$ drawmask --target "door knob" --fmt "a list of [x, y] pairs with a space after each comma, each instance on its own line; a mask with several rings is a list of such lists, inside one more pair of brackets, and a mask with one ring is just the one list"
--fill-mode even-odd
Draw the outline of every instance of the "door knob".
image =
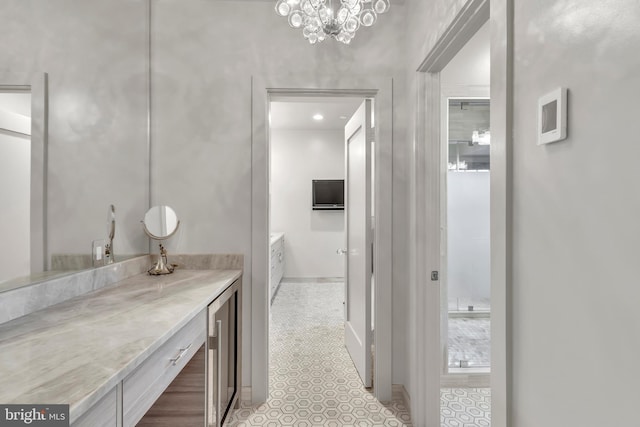
[[342, 255], [347, 253], [348, 252], [347, 249], [337, 249], [336, 253], [339, 255]]

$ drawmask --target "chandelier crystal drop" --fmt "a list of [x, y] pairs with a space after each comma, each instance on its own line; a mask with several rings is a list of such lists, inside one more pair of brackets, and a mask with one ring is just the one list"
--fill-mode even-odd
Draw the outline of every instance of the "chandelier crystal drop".
[[345, 44], [349, 44], [360, 26], [371, 26], [375, 24], [378, 15], [387, 12], [390, 7], [389, 0], [277, 0], [275, 7], [276, 13], [283, 17], [287, 17], [290, 27], [297, 29], [302, 29], [303, 36], [312, 44], [324, 41], [327, 37], [331, 37]]

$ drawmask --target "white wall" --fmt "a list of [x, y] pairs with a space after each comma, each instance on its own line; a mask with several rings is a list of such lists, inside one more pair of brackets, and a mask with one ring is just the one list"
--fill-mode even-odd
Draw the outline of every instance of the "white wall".
[[284, 232], [286, 260], [284, 278], [344, 277], [344, 256], [336, 255], [336, 250], [343, 247], [345, 243], [344, 222], [344, 211], [320, 211], [311, 209], [312, 189], [312, 179], [344, 179], [344, 131], [336, 130], [271, 130], [271, 231]]
[[2, 238], [2, 244], [0, 244], [0, 281], [30, 275], [30, 182], [31, 156], [30, 137], [7, 133], [0, 128], [0, 198], [2, 205], [0, 212], [0, 234]]
[[[637, 134], [638, 103], [636, 94], [640, 93], [640, 26], [640, 2], [633, 0], [529, 0], [514, 2], [515, 28], [513, 171], [513, 427], [558, 427], [572, 425], [587, 427], [638, 425], [637, 416], [629, 409], [637, 406], [640, 393], [633, 379], [640, 378], [640, 365], [636, 361], [640, 348], [640, 318], [637, 314], [640, 297], [638, 270], [640, 227], [640, 195], [636, 184], [640, 179], [640, 170], [632, 165], [640, 156]], [[538, 98], [558, 86], [569, 88], [568, 140], [544, 146], [536, 146], [536, 110]]]
[[447, 86], [472, 85], [489, 86], [490, 82], [490, 25], [487, 21], [462, 48], [454, 58], [445, 66], [440, 75], [442, 85]]
[[449, 171], [447, 185], [448, 208], [447, 213], [447, 279], [449, 307], [452, 308], [452, 302], [460, 300], [461, 304], [460, 309], [465, 311], [469, 303], [477, 305], [481, 301], [483, 306], [487, 303], [490, 297], [490, 230], [489, 226], [490, 174], [486, 171], [477, 171], [459, 172]]

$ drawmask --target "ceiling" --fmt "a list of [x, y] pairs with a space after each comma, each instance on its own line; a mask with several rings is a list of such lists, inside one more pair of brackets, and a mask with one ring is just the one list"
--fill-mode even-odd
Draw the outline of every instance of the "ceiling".
[[[273, 100], [270, 104], [270, 129], [287, 130], [341, 130], [362, 102], [362, 98], [334, 97], [284, 97]], [[314, 114], [321, 114], [325, 119], [318, 121], [313, 119]]]

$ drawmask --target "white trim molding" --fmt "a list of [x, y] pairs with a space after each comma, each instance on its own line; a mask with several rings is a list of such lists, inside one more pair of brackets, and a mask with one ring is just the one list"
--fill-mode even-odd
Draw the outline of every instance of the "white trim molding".
[[489, 20], [490, 14], [490, 0], [468, 0], [425, 58], [418, 68], [418, 72], [440, 72], [480, 28]]
[[490, 216], [491, 238], [491, 344], [491, 421], [493, 427], [507, 427], [512, 425], [511, 401], [512, 367], [512, 298], [511, 294], [512, 272], [512, 184], [513, 180], [512, 167], [513, 103], [513, 0], [492, 0], [490, 13], [491, 35], [491, 79], [490, 83], [491, 111], [491, 141]]

